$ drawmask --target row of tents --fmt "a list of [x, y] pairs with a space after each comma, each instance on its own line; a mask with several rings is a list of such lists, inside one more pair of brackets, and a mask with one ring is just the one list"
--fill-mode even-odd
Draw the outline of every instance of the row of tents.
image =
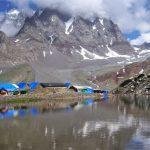
[[24, 82], [21, 82], [17, 84], [11, 83], [0, 83], [0, 92], [3, 96], [4, 93], [4, 95], [10, 93], [14, 93], [14, 94], [18, 92], [26, 93], [27, 90], [32, 92], [33, 91], [39, 86], [39, 83], [37, 82], [32, 82], [28, 83]]
[[2, 96], [2, 90], [5, 93], [16, 93], [21, 92], [21, 94], [26, 94], [27, 91], [32, 92], [38, 88], [38, 86], [41, 86], [43, 88], [58, 88], [56, 87], [63, 88], [67, 88], [74, 91], [75, 92], [86, 94], [100, 93], [109, 92], [107, 91], [103, 91], [99, 89], [93, 89], [92, 87], [88, 86], [74, 85], [69, 82], [63, 83], [46, 83], [32, 82], [28, 83], [24, 82], [21, 82], [16, 84], [12, 83], [0, 83], [0, 92]]

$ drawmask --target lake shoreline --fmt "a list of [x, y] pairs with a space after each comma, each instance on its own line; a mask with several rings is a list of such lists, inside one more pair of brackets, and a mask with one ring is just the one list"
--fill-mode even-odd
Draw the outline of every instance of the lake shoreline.
[[47, 102], [47, 105], [53, 107], [51, 108], [57, 107], [55, 108], [60, 108], [65, 107], [69, 105], [73, 105], [74, 103], [79, 102], [85, 99], [90, 98], [95, 99], [99, 99], [101, 98], [99, 94], [89, 94], [87, 95], [83, 94], [75, 93], [73, 94], [54, 94], [42, 96], [40, 95], [34, 95], [30, 94], [28, 95], [24, 95], [10, 96], [0, 97], [0, 105], [1, 107], [6, 106], [10, 107], [13, 106], [32, 105], [32, 104], [36, 105], [41, 104], [46, 104]]

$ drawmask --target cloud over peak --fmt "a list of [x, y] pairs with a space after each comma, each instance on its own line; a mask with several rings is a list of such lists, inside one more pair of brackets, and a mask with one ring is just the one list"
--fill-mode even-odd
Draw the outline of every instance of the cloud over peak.
[[137, 30], [141, 32], [141, 35], [145, 33], [150, 32], [150, 4], [149, 0], [85, 0], [34, 0], [6, 0], [11, 2], [15, 5], [20, 9], [24, 11], [28, 15], [32, 15], [34, 11], [33, 12], [32, 6], [34, 5], [38, 8], [46, 8], [48, 7], [53, 9], [57, 9], [60, 11], [64, 11], [71, 14], [73, 16], [77, 16], [79, 15], [86, 18], [90, 18], [95, 16], [104, 17], [111, 19], [117, 24], [118, 24], [123, 33], [128, 33]]
[[76, 16], [77, 14], [86, 18], [96, 16], [101, 16], [105, 17], [110, 18], [116, 23], [119, 25], [123, 32], [129, 32], [136, 29], [136, 30], [140, 30], [142, 32], [149, 31], [150, 17], [150, 12], [148, 0], [85, 0], [35, 0], [9, 0], [12, 2], [16, 4], [20, 9], [24, 9], [27, 13], [31, 12], [31, 7], [30, 9], [31, 4], [35, 4], [38, 7], [46, 8], [47, 7], [55, 9], [58, 9], [62, 11], [66, 11], [72, 15]]

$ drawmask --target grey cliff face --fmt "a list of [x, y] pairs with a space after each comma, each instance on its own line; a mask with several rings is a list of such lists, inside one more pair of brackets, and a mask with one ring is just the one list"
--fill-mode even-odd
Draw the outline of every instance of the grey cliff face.
[[[91, 22], [80, 17], [73, 18], [68, 15], [61, 14], [57, 11], [47, 9], [40, 13], [38, 12], [31, 18], [27, 18], [23, 27], [15, 38], [21, 40], [17, 44], [25, 49], [30, 48], [34, 54], [34, 49], [40, 53], [44, 51], [48, 52], [49, 51], [58, 51], [65, 55], [72, 57], [71, 59], [76, 59], [75, 57], [81, 53], [81, 49], [83, 48], [87, 50], [92, 53], [96, 53], [98, 55], [105, 57], [108, 52], [108, 46], [114, 51], [120, 54], [133, 54], [134, 52], [133, 48], [130, 45], [124, 38], [122, 34], [117, 25], [116, 25], [110, 20], [102, 18], [96, 18], [95, 21]], [[82, 60], [82, 55], [77, 57], [81, 57]], [[31, 46], [31, 42], [33, 46], [35, 47]]]
[[125, 62], [126, 60], [130, 62], [130, 56], [134, 55], [135, 51], [131, 46], [126, 40], [119, 29], [117, 25], [110, 20], [103, 18], [95, 18], [95, 20], [90, 21], [83, 18], [79, 16], [77, 17], [73, 17], [67, 14], [54, 10], [46, 9], [42, 10], [38, 10], [31, 18], [26, 18], [23, 26], [15, 37], [9, 38], [4, 35], [0, 37], [3, 44], [0, 44], [0, 53], [1, 61], [0, 68], [3, 68], [9, 66], [26, 63], [31, 64], [38, 73], [40, 69], [48, 74], [53, 69], [59, 70], [64, 69], [68, 69], [75, 70], [79, 68], [86, 68], [87, 66], [91, 66], [87, 68], [99, 67], [104, 65], [113, 64], [117, 64], [118, 61]]

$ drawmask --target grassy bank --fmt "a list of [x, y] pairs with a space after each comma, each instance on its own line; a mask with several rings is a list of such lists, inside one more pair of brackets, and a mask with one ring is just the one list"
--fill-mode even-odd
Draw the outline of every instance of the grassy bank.
[[43, 96], [37, 95], [26, 95], [20, 96], [22, 95], [18, 96], [10, 96], [1, 98], [0, 103], [0, 105], [7, 104], [23, 104], [37, 102], [46, 101], [55, 102], [62, 103], [68, 101], [72, 102], [75, 101], [80, 101], [87, 98], [92, 98], [96, 99], [99, 98], [99, 95], [97, 94], [86, 95], [82, 94], [62, 94], [56, 95], [52, 94], [54, 95], [47, 95]]

